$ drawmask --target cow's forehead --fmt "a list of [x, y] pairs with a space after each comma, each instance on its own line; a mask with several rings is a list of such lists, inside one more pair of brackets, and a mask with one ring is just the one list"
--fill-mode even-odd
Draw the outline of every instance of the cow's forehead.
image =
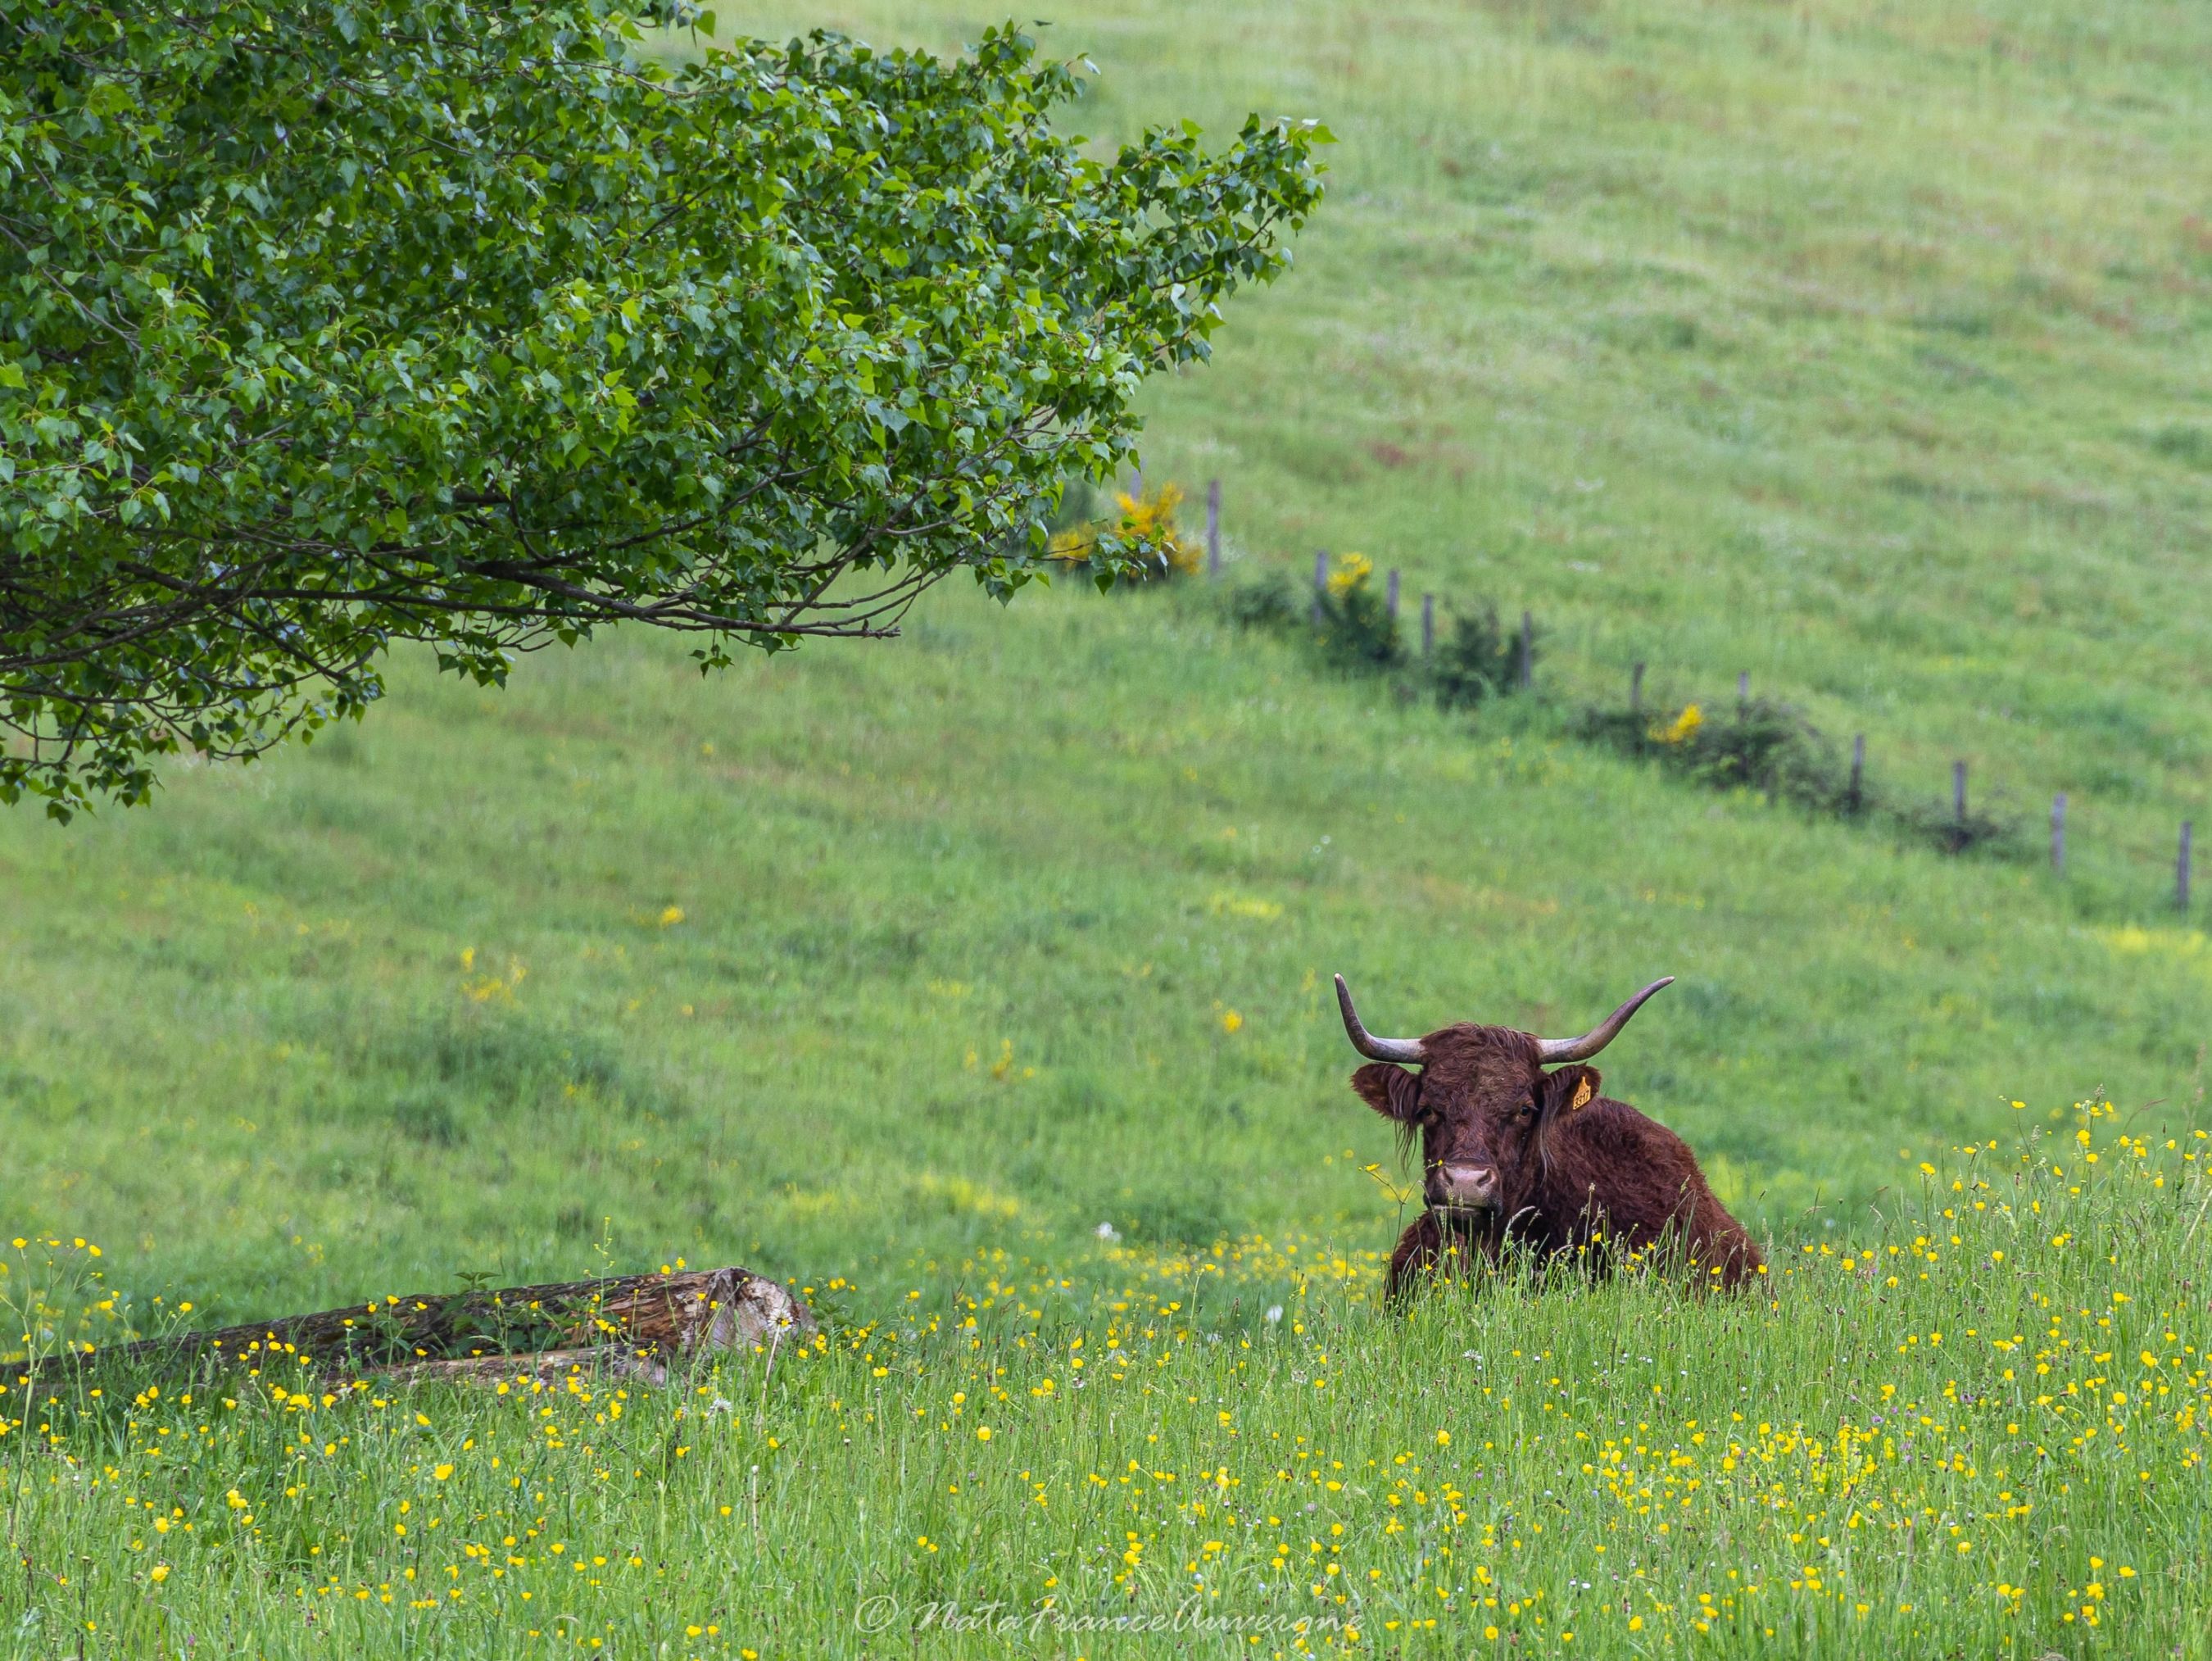
[[1540, 1072], [1539, 1042], [1533, 1036], [1514, 1029], [1459, 1023], [1429, 1034], [1423, 1040], [1425, 1079], [1441, 1090], [1496, 1088], [1527, 1081]]

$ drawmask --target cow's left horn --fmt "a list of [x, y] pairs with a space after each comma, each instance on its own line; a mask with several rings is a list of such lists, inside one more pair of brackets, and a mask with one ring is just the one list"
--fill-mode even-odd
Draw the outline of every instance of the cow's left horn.
[[1624, 1003], [1596, 1027], [1580, 1037], [1570, 1039], [1538, 1039], [1540, 1062], [1547, 1064], [1584, 1061], [1598, 1054], [1612, 1041], [1645, 1001], [1673, 982], [1674, 977], [1666, 977], [1646, 986]]
[[1373, 1060], [1408, 1064], [1419, 1064], [1425, 1061], [1423, 1044], [1418, 1040], [1378, 1038], [1369, 1033], [1360, 1020], [1342, 975], [1334, 977], [1342, 1018], [1351, 1043], [1358, 1052]]

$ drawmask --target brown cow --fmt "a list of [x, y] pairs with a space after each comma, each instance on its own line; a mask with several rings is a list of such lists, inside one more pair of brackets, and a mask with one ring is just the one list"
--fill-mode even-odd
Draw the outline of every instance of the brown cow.
[[1615, 1251], [1677, 1252], [1699, 1283], [1734, 1289], [1765, 1273], [1758, 1247], [1713, 1196], [1690, 1149], [1677, 1135], [1624, 1103], [1598, 1095], [1600, 1074], [1583, 1063], [1609, 1043], [1639, 1007], [1673, 977], [1648, 985], [1590, 1032], [1575, 1039], [1544, 1039], [1508, 1028], [1456, 1023], [1416, 1040], [1374, 1038], [1362, 1025], [1341, 975], [1335, 986], [1350, 1041], [1370, 1062], [1352, 1074], [1352, 1086], [1370, 1106], [1398, 1126], [1403, 1144], [1420, 1137], [1425, 1213], [1402, 1234], [1390, 1261], [1385, 1295], [1395, 1300], [1428, 1277], [1463, 1273], [1478, 1258], [1493, 1264], [1509, 1239], [1543, 1257], [1573, 1251], [1601, 1273]]

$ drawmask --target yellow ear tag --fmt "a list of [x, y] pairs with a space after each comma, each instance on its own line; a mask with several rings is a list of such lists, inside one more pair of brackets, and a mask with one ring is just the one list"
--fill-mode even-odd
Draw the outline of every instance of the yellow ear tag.
[[1578, 1110], [1590, 1099], [1594, 1092], [1590, 1080], [1586, 1077], [1579, 1082], [1577, 1093], [1571, 1106], [1571, 1110]]

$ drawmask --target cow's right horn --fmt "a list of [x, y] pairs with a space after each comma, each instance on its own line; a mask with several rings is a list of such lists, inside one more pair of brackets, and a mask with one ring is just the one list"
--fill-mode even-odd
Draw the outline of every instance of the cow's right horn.
[[1670, 975], [1646, 986], [1620, 1007], [1599, 1025], [1585, 1034], [1573, 1039], [1538, 1039], [1540, 1062], [1547, 1064], [1585, 1061], [1599, 1053], [1608, 1044], [1648, 999], [1674, 982]]
[[1419, 1065], [1425, 1059], [1423, 1046], [1419, 1040], [1376, 1038], [1368, 1031], [1360, 1020], [1343, 977], [1340, 974], [1334, 977], [1342, 1017], [1351, 1043], [1360, 1054], [1377, 1061]]

